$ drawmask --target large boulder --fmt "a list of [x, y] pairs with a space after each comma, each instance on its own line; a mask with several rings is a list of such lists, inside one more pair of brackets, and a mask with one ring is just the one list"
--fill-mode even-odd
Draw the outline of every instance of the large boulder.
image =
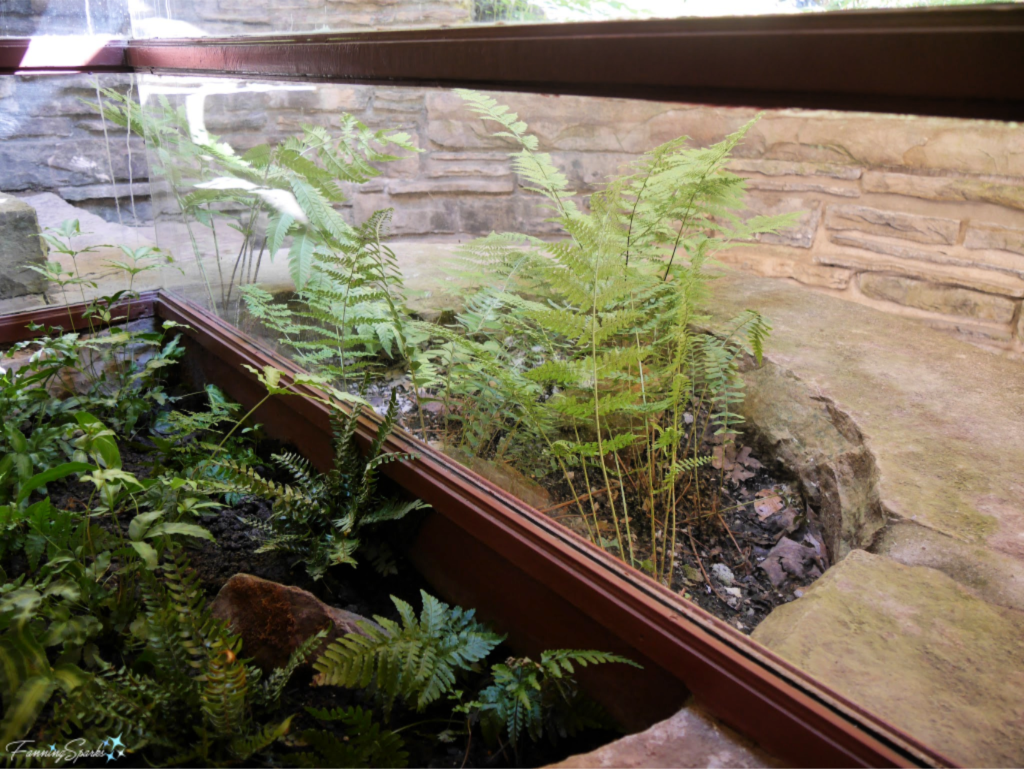
[[588, 769], [592, 767], [618, 767], [624, 769], [662, 769], [692, 767], [774, 767], [782, 764], [692, 704], [670, 718], [656, 724], [642, 732], [621, 738], [591, 752], [570, 757], [552, 766], [548, 769]]
[[321, 646], [306, 662], [314, 660], [330, 642], [345, 634], [362, 632], [356, 623], [368, 620], [360, 615], [327, 605], [305, 590], [277, 583], [247, 574], [236, 574], [225, 583], [212, 603], [211, 609], [214, 616], [228, 623], [229, 627], [242, 638], [244, 655], [253, 659], [254, 663], [266, 672], [285, 665], [292, 652], [313, 635], [324, 629], [329, 632]]
[[753, 633], [753, 638], [850, 699], [965, 766], [1024, 766], [1024, 613], [989, 604], [936, 569], [908, 566], [856, 549], [812, 585], [803, 598], [777, 608]]
[[44, 292], [46, 285], [44, 277], [31, 269], [30, 266], [42, 266], [47, 262], [35, 209], [17, 198], [0, 194], [0, 299], [4, 299]]

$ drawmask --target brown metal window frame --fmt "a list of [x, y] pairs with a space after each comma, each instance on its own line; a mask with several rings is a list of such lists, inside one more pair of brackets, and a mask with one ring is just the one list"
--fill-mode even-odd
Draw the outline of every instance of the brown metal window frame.
[[43, 64], [21, 66], [32, 42], [26, 39], [0, 40], [0, 75], [18, 72], [139, 72], [412, 86], [455, 87], [635, 98], [707, 104], [847, 110], [1024, 121], [1024, 7], [1017, 5], [887, 11], [867, 11], [758, 17], [486, 26], [259, 37], [113, 41], [85, 56], [55, 45]]
[[[275, 37], [110, 41], [85, 55], [55, 44], [38, 65], [26, 66], [26, 54], [41, 43], [26, 39], [0, 40], [0, 75], [70, 72], [179, 74], [399, 86], [453, 87], [636, 98], [732, 106], [811, 108], [1013, 120], [1024, 119], [1024, 11], [1020, 5], [744, 18], [477, 27]], [[630, 644], [680, 680], [716, 715], [779, 755], [806, 765], [949, 765], [949, 760], [820, 684], [754, 642], [613, 559], [439, 453], [396, 434], [393, 449], [415, 448], [421, 460], [389, 466], [392, 477], [410, 491], [447, 507], [438, 521], [514, 554], [512, 565], [584, 609], [606, 630], [629, 626]], [[264, 353], [220, 320], [163, 293], [150, 297], [147, 311], [191, 323], [196, 341], [225, 360], [293, 364]], [[293, 428], [302, 410], [300, 441], [329, 440], [316, 431], [327, 421], [310, 403], [290, 398], [279, 423]], [[0, 341], [24, 338], [26, 317], [0, 318]], [[248, 381], [245, 374], [232, 380], [240, 389]]]

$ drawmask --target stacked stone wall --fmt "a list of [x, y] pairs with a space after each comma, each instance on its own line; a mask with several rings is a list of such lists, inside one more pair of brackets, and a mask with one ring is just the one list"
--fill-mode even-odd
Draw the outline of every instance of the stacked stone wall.
[[[801, 212], [796, 227], [726, 253], [723, 261], [762, 275], [780, 278], [952, 330], [991, 348], [1019, 353], [1024, 349], [1024, 129], [1013, 123], [778, 110], [766, 112], [737, 149], [733, 170], [747, 177], [751, 213]], [[326, 85], [258, 92], [222, 81], [206, 99], [206, 127], [240, 150], [298, 132], [303, 123], [335, 124], [340, 111], [352, 113], [371, 126], [408, 130], [423, 151], [416, 156], [385, 165], [383, 176], [352, 189], [346, 213], [356, 222], [379, 208], [394, 207], [397, 238], [424, 240], [461, 240], [495, 230], [557, 236], [538, 197], [523, 189], [512, 173], [506, 147], [451, 93], [440, 90]], [[107, 124], [112, 150], [108, 159], [102, 123], [81, 101], [95, 95], [90, 82], [68, 78], [0, 78], [0, 190], [18, 193], [48, 190], [113, 220], [115, 192], [126, 224], [129, 147], [138, 216], [148, 218], [145, 156], [140, 143]], [[625, 100], [505, 94], [499, 96], [525, 119], [583, 199], [632, 157], [670, 138], [687, 134], [698, 146], [714, 143], [755, 116], [755, 111]]]

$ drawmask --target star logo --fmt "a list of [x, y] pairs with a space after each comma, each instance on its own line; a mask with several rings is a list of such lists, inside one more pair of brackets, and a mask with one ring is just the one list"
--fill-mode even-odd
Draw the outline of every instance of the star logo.
[[49, 750], [52, 752], [56, 752], [57, 748], [56, 744], [52, 744], [49, 746]]
[[112, 752], [108, 754], [107, 753], [106, 758], [108, 763], [116, 758], [113, 752]]
[[108, 738], [110, 741], [110, 747], [112, 751], [120, 747], [121, 748], [125, 747], [125, 745], [121, 739], [123, 733], [114, 738]]

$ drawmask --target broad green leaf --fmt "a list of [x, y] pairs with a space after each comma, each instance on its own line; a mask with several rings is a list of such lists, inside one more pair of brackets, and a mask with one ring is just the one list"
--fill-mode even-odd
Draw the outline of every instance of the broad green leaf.
[[88, 472], [98, 470], [95, 466], [86, 463], [72, 462], [62, 464], [38, 474], [29, 479], [21, 488], [15, 502], [16, 506], [20, 506], [34, 490], [51, 482], [65, 477], [72, 474]]
[[213, 535], [206, 529], [198, 525], [178, 522], [165, 522], [157, 525], [150, 529], [146, 536], [150, 538], [165, 534], [171, 535], [177, 534], [201, 538], [211, 541], [215, 541]]
[[159, 563], [158, 555], [155, 549], [147, 543], [139, 541], [134, 541], [130, 543], [139, 555], [147, 567], [152, 570], [156, 569]]
[[284, 240], [287, 235], [289, 230], [294, 222], [294, 219], [288, 214], [281, 213], [272, 215], [268, 221], [266, 234], [267, 240], [267, 249], [270, 259], [273, 260], [277, 252], [281, 247]]

